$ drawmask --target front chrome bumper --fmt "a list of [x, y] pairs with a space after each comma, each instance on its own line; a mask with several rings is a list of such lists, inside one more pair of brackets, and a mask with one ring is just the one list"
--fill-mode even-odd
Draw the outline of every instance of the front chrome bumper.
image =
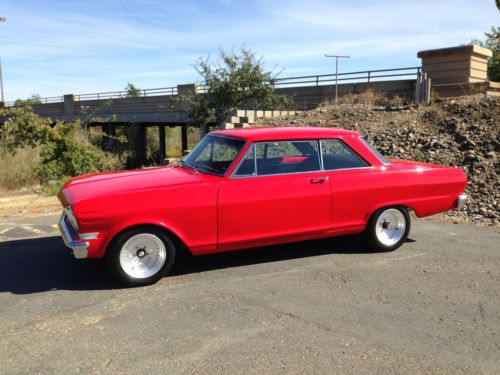
[[457, 209], [460, 210], [464, 209], [465, 207], [466, 202], [468, 198], [467, 194], [464, 193], [464, 194], [459, 195], [457, 199]]
[[59, 221], [59, 229], [61, 233], [63, 239], [66, 246], [73, 250], [74, 257], [80, 259], [87, 258], [88, 252], [89, 242], [83, 241], [79, 241], [75, 240], [72, 236], [71, 231], [66, 221], [66, 215], [67, 214], [63, 213]]

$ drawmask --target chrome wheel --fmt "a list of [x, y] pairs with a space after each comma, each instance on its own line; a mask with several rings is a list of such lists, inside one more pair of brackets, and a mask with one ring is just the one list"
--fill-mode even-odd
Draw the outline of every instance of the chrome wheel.
[[141, 279], [150, 277], [158, 273], [162, 268], [165, 263], [167, 256], [167, 251], [164, 243], [158, 236], [148, 233], [141, 233], [131, 237], [125, 242], [120, 251], [119, 258], [119, 262], [121, 267], [126, 274], [131, 277]]
[[402, 239], [405, 234], [406, 228], [406, 221], [405, 217], [401, 211], [397, 209], [391, 208], [382, 212], [377, 219], [375, 229], [375, 233], [376, 237], [380, 243], [388, 247], [393, 245], [397, 243]]

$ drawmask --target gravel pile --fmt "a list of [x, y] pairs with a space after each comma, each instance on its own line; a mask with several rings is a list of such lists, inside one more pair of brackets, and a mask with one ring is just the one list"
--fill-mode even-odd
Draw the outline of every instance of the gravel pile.
[[260, 120], [259, 125], [283, 125], [298, 126], [302, 125], [332, 127], [358, 130], [385, 155], [389, 157], [414, 160], [462, 168], [470, 181], [466, 190], [470, 198], [465, 211], [460, 212], [454, 211], [439, 216], [455, 222], [472, 222], [484, 225], [500, 225], [500, 162], [498, 157], [500, 150], [500, 134], [499, 130], [500, 108], [500, 98], [481, 97], [442, 101], [426, 107], [400, 106], [389, 106], [382, 107], [354, 104], [321, 107], [289, 118]]

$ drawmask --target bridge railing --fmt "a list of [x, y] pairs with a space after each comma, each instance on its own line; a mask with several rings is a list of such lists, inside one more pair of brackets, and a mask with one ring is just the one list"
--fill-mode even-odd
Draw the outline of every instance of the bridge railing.
[[409, 67], [405, 68], [398, 68], [363, 71], [317, 75], [280, 78], [275, 78], [273, 87], [277, 88], [307, 86], [318, 86], [328, 84], [332, 84], [338, 81], [344, 83], [353, 82], [371, 82], [378, 81], [382, 79], [386, 80], [388, 78], [416, 78], [421, 68], [419, 67]]
[[[422, 67], [408, 67], [406, 68], [399, 68], [374, 70], [317, 75], [277, 78], [273, 80], [273, 87], [278, 88], [308, 86], [316, 86], [332, 84], [337, 81], [341, 83], [372, 82], [389, 79], [415, 78]], [[104, 100], [124, 98], [130, 97], [128, 91], [112, 91], [110, 92], [103, 92], [74, 95], [74, 101], [99, 100]], [[163, 88], [156, 88], [139, 90], [140, 95], [145, 97], [152, 96], [178, 95], [177, 87], [165, 87]], [[11, 106], [22, 103], [42, 104], [57, 103], [65, 102], [63, 96], [50, 97], [24, 101], [18, 100], [14, 102], [7, 102], [6, 105]], [[206, 93], [208, 88], [206, 84], [199, 84], [197, 88], [197, 92], [202, 93]]]
[[[125, 98], [131, 97], [130, 96], [128, 91], [113, 91], [111, 92], [105, 92], [85, 94], [75, 95], [74, 97], [75, 101], [92, 100], [103, 100]], [[165, 88], [160, 88], [146, 89], [138, 90], [138, 94], [141, 96], [152, 96], [177, 95], [177, 87], [163, 87]]]
[[6, 102], [5, 103], [6, 106], [14, 106], [20, 104], [31, 104], [35, 105], [38, 104], [42, 104], [59, 103], [64, 101], [64, 100], [63, 96], [52, 96], [54, 97], [36, 98], [24, 100], [19, 99], [14, 101]]

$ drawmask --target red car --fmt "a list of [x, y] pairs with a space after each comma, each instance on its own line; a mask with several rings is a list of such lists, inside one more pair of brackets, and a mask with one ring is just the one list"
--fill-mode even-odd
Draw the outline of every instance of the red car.
[[410, 229], [410, 210], [422, 217], [464, 206], [467, 197], [463, 192], [468, 180], [460, 169], [407, 161], [387, 160], [356, 132], [330, 128], [275, 127], [216, 131], [209, 134], [177, 165], [152, 169], [92, 174], [72, 178], [57, 195], [65, 208], [59, 224], [65, 244], [72, 249], [76, 258], [90, 258], [105, 257], [114, 276], [128, 285], [141, 285], [155, 282], [172, 269], [178, 247], [185, 246], [194, 256], [246, 248], [357, 233], [364, 233], [372, 248], [382, 251], [395, 250], [406, 240]]

